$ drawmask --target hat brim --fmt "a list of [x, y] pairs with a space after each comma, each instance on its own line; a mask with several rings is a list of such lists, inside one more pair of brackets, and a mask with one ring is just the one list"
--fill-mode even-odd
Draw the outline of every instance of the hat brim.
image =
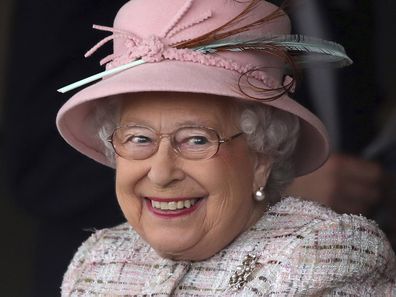
[[[241, 74], [223, 68], [206, 66], [201, 64], [166, 60], [158, 63], [148, 63], [129, 69], [106, 78], [78, 92], [62, 106], [57, 115], [57, 126], [62, 136], [69, 144], [82, 153], [102, 164], [112, 166], [103, 151], [103, 145], [98, 137], [97, 127], [92, 124], [94, 102], [119, 94], [162, 91], [201, 93], [223, 96], [245, 100], [253, 100], [241, 92], [238, 87], [238, 81]], [[275, 100], [269, 101], [254, 101], [294, 114], [300, 118], [301, 128], [300, 136], [293, 157], [296, 176], [300, 176], [311, 172], [319, 167], [326, 161], [329, 151], [329, 144], [326, 130], [320, 120], [308, 110], [285, 94]]]

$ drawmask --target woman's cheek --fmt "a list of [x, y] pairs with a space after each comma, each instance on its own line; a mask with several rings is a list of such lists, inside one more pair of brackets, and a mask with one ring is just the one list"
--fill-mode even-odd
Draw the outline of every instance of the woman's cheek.
[[142, 212], [143, 202], [141, 198], [137, 196], [136, 189], [136, 181], [132, 177], [134, 176], [122, 167], [117, 167], [116, 174], [116, 195], [120, 206], [127, 220], [135, 225], [135, 222], [139, 220]]

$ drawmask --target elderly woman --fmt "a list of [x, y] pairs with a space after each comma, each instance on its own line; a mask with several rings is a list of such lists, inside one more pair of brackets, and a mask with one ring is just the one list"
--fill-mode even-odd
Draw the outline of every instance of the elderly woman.
[[87, 156], [116, 170], [116, 194], [127, 223], [113, 228], [95, 232], [79, 249], [69, 267], [62, 286], [62, 296], [371, 296], [391, 296], [395, 294], [395, 257], [382, 232], [372, 223], [361, 217], [337, 214], [319, 205], [290, 197], [281, 198], [282, 189], [295, 177], [313, 171], [325, 161], [329, 150], [325, 129], [315, 116], [287, 96], [294, 88], [294, 79], [289, 76], [299, 64], [321, 61], [337, 65], [345, 65], [351, 63], [340, 45], [301, 36], [288, 35], [290, 28], [289, 21], [283, 10], [263, 0], [243, 1], [221, 0], [134, 0], [125, 4], [118, 13], [113, 28], [99, 26], [95, 28], [113, 33], [86, 54], [91, 54], [107, 41], [114, 40], [114, 53], [103, 60], [107, 70], [60, 90], [64, 92], [100, 78], [104, 79], [76, 93], [59, 111], [57, 122], [60, 132], [67, 142]]

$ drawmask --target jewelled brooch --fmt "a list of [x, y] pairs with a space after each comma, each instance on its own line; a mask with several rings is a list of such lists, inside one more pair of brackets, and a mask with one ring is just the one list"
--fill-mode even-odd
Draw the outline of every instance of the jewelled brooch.
[[237, 266], [236, 270], [230, 278], [229, 283], [232, 289], [237, 290], [241, 289], [250, 279], [250, 277], [252, 273], [256, 267], [258, 263], [257, 256], [252, 254], [247, 254], [244, 258], [241, 265]]

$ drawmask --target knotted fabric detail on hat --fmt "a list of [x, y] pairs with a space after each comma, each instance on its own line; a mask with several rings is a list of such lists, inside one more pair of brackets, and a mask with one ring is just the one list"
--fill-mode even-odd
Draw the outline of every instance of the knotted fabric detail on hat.
[[170, 60], [184, 62], [198, 63], [202, 65], [221, 68], [239, 73], [258, 80], [262, 82], [264, 86], [270, 89], [278, 88], [282, 87], [279, 82], [268, 75], [265, 71], [256, 69], [256, 66], [250, 64], [242, 65], [231, 59], [201, 51], [198, 49], [181, 48], [172, 47], [172, 44], [168, 44], [167, 39], [152, 35], [146, 38], [140, 38], [135, 34], [114, 28], [102, 26], [94, 25], [95, 29], [112, 32], [113, 34], [107, 37], [102, 40], [85, 54], [85, 57], [88, 57], [106, 43], [114, 39], [125, 39], [123, 54], [119, 55], [112, 54], [101, 60], [100, 65], [106, 64], [106, 69], [110, 70], [135, 61], [142, 60], [141, 64], [146, 63], [156, 63], [165, 60]]
[[132, 61], [133, 60], [140, 58], [147, 62], [160, 62], [164, 58], [163, 54], [166, 47], [166, 45], [161, 41], [159, 37], [153, 35], [145, 39], [143, 39], [140, 44], [134, 47], [131, 42], [126, 41], [126, 46], [131, 49], [129, 57]]

